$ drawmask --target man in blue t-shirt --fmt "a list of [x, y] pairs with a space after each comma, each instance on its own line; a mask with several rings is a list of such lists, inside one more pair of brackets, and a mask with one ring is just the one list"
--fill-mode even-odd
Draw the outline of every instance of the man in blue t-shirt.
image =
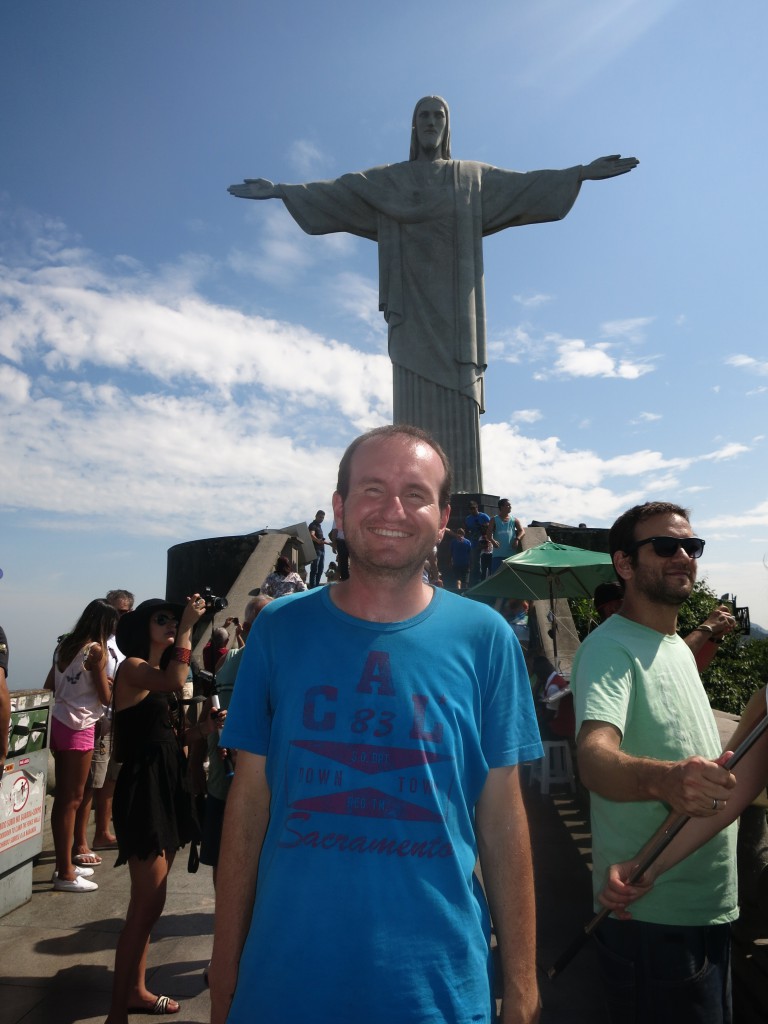
[[[345, 583], [280, 599], [262, 612], [246, 649], [221, 742], [239, 752], [227, 809], [219, 868], [215, 936], [211, 970], [212, 1024], [304, 1024], [308, 1020], [377, 1024], [489, 1024], [494, 1015], [489, 916], [499, 942], [504, 1021], [532, 1024], [539, 1015], [535, 967], [535, 919], [530, 847], [517, 765], [542, 754], [520, 645], [502, 618], [488, 608], [422, 583], [423, 561], [444, 535], [450, 511], [450, 468], [440, 447], [418, 428], [399, 425], [374, 430], [352, 442], [341, 462], [333, 507], [355, 567]], [[321, 651], [302, 640], [316, 631], [324, 637]], [[487, 899], [473, 871], [479, 856]]]

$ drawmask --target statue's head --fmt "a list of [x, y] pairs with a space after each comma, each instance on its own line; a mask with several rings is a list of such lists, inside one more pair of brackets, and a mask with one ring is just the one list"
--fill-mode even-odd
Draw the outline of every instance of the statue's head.
[[[414, 160], [418, 158], [420, 149], [432, 144], [432, 133], [435, 129], [440, 133], [440, 122], [442, 122], [442, 131], [437, 140], [441, 158], [450, 160], [450, 114], [447, 102], [441, 96], [427, 96], [421, 98], [416, 104], [412, 118], [411, 141], [409, 159]], [[423, 124], [420, 136], [420, 111], [422, 115], [421, 121], [433, 120], [427, 117], [430, 113], [438, 115], [429, 126]], [[442, 107], [443, 115], [438, 113]]]

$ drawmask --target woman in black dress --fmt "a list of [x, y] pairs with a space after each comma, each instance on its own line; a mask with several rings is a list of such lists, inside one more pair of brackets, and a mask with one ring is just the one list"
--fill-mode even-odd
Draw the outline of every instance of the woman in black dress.
[[183, 608], [159, 599], [147, 600], [119, 620], [116, 638], [125, 660], [120, 666], [114, 684], [115, 712], [115, 759], [122, 764], [115, 789], [113, 817], [119, 852], [116, 864], [128, 863], [131, 880], [131, 896], [125, 924], [117, 944], [111, 1007], [106, 1024], [128, 1024], [128, 1013], [174, 1014], [179, 1011], [179, 1003], [167, 996], [158, 996], [147, 989], [145, 972], [151, 929], [159, 918], [165, 904], [167, 879], [177, 850], [196, 837], [197, 831], [185, 778], [186, 760], [181, 746], [190, 736], [205, 735], [215, 727], [210, 720], [183, 732], [180, 697], [189, 672], [193, 628], [205, 611], [205, 602], [196, 593]]

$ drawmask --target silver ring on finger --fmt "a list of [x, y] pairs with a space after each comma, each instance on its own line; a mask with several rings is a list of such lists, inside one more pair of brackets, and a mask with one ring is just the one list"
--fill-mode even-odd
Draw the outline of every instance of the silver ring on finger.
[[712, 809], [716, 812], [719, 808], [719, 803], [717, 799], [713, 798], [713, 805]]

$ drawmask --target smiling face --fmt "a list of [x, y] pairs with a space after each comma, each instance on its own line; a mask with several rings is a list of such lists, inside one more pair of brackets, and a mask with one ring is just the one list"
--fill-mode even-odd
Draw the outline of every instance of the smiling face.
[[[672, 557], [664, 558], [656, 554], [651, 543], [637, 548], [634, 557], [619, 551], [614, 558], [617, 571], [624, 580], [627, 594], [657, 604], [679, 607], [691, 593], [697, 576], [697, 561], [689, 556], [680, 547]], [[692, 537], [693, 533], [690, 523], [682, 516], [671, 514], [661, 514], [649, 518], [639, 523], [635, 529], [635, 543], [651, 537]]]
[[349, 486], [345, 500], [337, 491], [333, 498], [336, 522], [341, 523], [356, 573], [364, 573], [371, 577], [398, 577], [408, 579], [421, 574], [424, 562], [444, 533], [450, 510], [447, 506], [441, 510], [439, 504], [441, 489], [445, 479], [445, 471], [441, 458], [429, 444], [405, 435], [395, 435], [388, 437], [375, 437], [363, 442], [354, 452], [350, 466]]

